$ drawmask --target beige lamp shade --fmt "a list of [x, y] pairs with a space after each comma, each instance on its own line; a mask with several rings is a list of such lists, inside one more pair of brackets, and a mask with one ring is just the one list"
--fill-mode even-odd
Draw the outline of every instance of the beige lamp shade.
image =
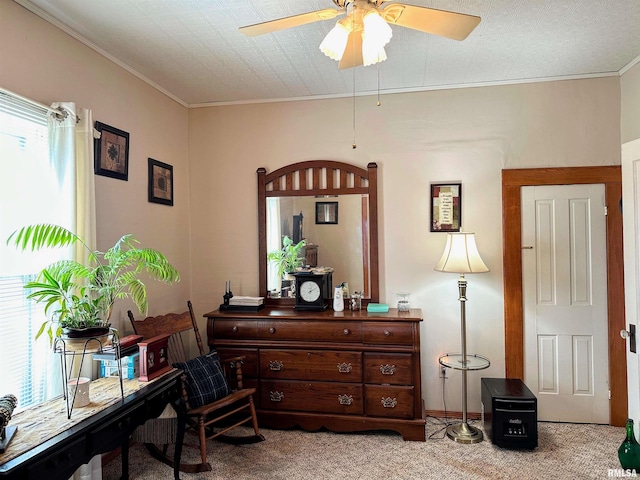
[[460, 232], [458, 233], [448, 233], [444, 250], [440, 259], [434, 268], [435, 271], [458, 273], [481, 273], [488, 272], [489, 268], [484, 263], [478, 251], [475, 240], [475, 234], [468, 232]]

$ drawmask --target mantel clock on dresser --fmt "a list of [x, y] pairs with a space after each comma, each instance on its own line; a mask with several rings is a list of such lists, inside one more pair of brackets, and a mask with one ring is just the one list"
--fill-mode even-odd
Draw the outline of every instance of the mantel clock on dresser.
[[329, 292], [331, 287], [328, 283], [330, 280], [330, 274], [324, 273], [297, 273], [295, 276], [295, 310], [316, 311], [325, 311], [328, 307]]

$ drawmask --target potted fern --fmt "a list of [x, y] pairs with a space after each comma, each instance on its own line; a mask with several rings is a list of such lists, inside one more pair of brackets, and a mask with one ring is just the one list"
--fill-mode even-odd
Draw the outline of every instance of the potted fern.
[[148, 310], [146, 286], [139, 277], [143, 273], [156, 280], [168, 283], [178, 282], [180, 278], [177, 269], [157, 250], [139, 247], [139, 241], [131, 234], [123, 235], [107, 252], [92, 251], [82, 239], [64, 227], [48, 224], [37, 224], [23, 227], [12, 233], [7, 240], [7, 244], [13, 244], [21, 250], [37, 251], [46, 248], [62, 248], [77, 244], [88, 250], [88, 260], [86, 265], [73, 260], [58, 261], [42, 269], [37, 279], [24, 285], [30, 291], [28, 298], [45, 304], [46, 319], [36, 335], [36, 339], [46, 332], [50, 340], [66, 335], [70, 337], [95, 336], [109, 332], [112, 309], [116, 299], [131, 298], [142, 315], [146, 315]]

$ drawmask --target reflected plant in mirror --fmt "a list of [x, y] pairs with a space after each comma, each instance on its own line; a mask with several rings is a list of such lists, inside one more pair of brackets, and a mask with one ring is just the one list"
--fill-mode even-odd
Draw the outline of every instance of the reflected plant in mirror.
[[295, 244], [289, 236], [285, 235], [282, 241], [282, 248], [268, 253], [267, 257], [268, 261], [274, 263], [277, 267], [278, 276], [281, 278], [286, 274], [294, 273], [296, 269], [304, 264], [304, 259], [301, 255], [304, 247], [306, 243], [304, 239]]

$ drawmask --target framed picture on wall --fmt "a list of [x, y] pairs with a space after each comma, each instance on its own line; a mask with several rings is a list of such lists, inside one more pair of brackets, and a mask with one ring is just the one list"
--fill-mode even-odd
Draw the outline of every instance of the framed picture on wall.
[[316, 202], [316, 224], [338, 224], [338, 202]]
[[127, 181], [128, 177], [129, 145], [129, 133], [110, 126], [100, 122], [95, 121], [95, 129], [100, 133], [100, 137], [94, 140], [94, 173], [100, 175]]
[[148, 202], [157, 203], [172, 206], [174, 201], [173, 188], [173, 166], [148, 157]]
[[437, 184], [431, 184], [431, 221], [430, 232], [461, 232], [461, 210], [462, 202], [461, 183], [439, 183]]

